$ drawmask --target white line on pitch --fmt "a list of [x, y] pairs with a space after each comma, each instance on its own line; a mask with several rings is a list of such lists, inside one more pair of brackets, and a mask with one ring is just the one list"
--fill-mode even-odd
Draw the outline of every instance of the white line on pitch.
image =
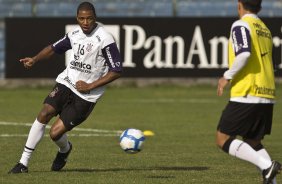
[[[115, 134], [117, 135], [122, 133], [122, 131], [120, 130], [105, 130], [99, 129], [83, 128], [75, 128], [72, 130], [77, 131], [88, 132], [105, 133]], [[1, 122], [0, 120], [0, 125], [13, 126], [22, 126], [31, 127], [32, 125], [33, 124], [25, 123], [9, 122]], [[52, 126], [47, 125], [46, 128], [50, 128]]]
[[199, 103], [203, 104], [210, 103], [217, 103], [217, 100], [211, 99], [183, 99], [165, 98], [161, 98], [159, 99], [127, 99], [118, 99], [117, 102], [128, 103]]
[[[68, 134], [68, 137], [101, 137], [99, 136], [111, 137], [120, 136], [117, 134], [99, 134], [95, 133], [97, 134]], [[29, 135], [27, 134], [0, 134], [0, 137], [26, 137]], [[43, 135], [46, 137], [49, 137], [49, 135], [47, 134]]]

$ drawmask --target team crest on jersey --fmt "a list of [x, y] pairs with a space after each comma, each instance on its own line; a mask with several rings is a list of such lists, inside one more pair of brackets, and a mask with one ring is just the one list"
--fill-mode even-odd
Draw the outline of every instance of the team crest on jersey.
[[53, 98], [59, 90], [57, 86], [56, 88], [55, 88], [50, 92], [49, 97]]
[[93, 45], [94, 44], [89, 43], [88, 42], [86, 49], [89, 53], [92, 49]]

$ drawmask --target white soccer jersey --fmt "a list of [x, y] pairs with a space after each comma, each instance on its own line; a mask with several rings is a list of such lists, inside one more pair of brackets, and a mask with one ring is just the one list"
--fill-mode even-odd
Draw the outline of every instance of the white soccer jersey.
[[66, 86], [72, 90], [76, 94], [80, 97], [86, 100], [91, 102], [95, 102], [101, 97], [105, 90], [105, 86], [99, 87], [92, 90], [87, 94], [77, 91], [75, 85], [77, 81], [81, 80], [87, 83], [91, 83], [97, 80], [103, 76], [109, 71], [121, 72], [122, 68], [120, 54], [116, 44], [112, 36], [111, 36], [102, 26], [98, 25], [89, 35], [84, 34], [80, 27], [79, 27], [68, 33], [61, 39], [52, 45], [53, 50], [59, 54], [64, 54], [67, 50], [72, 49], [73, 53], [64, 71], [57, 76], [56, 82], [60, 83]]

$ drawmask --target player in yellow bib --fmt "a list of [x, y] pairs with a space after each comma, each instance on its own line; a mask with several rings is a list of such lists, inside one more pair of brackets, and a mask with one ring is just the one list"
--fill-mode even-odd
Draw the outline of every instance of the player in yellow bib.
[[[230, 100], [222, 113], [217, 129], [216, 139], [217, 145], [227, 153], [238, 158], [249, 162], [255, 165], [261, 170], [264, 184], [276, 184], [275, 176], [281, 169], [281, 164], [276, 161], [272, 161], [268, 153], [262, 144], [264, 136], [271, 133], [274, 100], [275, 96], [275, 87], [274, 72], [272, 58], [272, 36], [270, 31], [257, 14], [261, 9], [261, 4], [262, 0], [238, 0], [238, 9], [239, 19], [232, 24], [229, 43], [229, 68], [219, 80], [217, 92], [218, 96], [223, 95], [223, 90], [230, 82], [231, 86], [231, 95]], [[242, 140], [235, 138], [241, 136]]]

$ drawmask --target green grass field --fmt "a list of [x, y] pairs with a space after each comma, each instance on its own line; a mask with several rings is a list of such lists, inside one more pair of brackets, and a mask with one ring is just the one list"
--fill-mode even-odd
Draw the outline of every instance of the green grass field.
[[[51, 172], [50, 168], [57, 151], [55, 144], [48, 137], [48, 128], [45, 136], [36, 149], [30, 161], [28, 174], [8, 175], [7, 173], [20, 158], [30, 126], [24, 124], [32, 124], [42, 105], [42, 101], [52, 88], [50, 87], [36, 89], [32, 88], [0, 89], [0, 183], [43, 184], [57, 183], [86, 184], [92, 183], [103, 184], [119, 184], [123, 183], [150, 184], [191, 184], [254, 184], [263, 183], [257, 168], [251, 164], [229, 156], [215, 146], [215, 129], [221, 113], [229, 97], [229, 90], [225, 91], [225, 95], [221, 97], [216, 97], [216, 86], [199, 86], [185, 87], [165, 85], [166, 86], [153, 86], [140, 88], [132, 87], [110, 87], [96, 106], [92, 114], [82, 125], [70, 132], [69, 138], [73, 145], [73, 150], [65, 167], [61, 172]], [[146, 130], [152, 130], [156, 136], [147, 137], [142, 152], [132, 155], [124, 153], [119, 146], [119, 139], [117, 131], [131, 127]], [[282, 148], [281, 143], [282, 117], [282, 88], [278, 87], [278, 97], [275, 111], [272, 135], [265, 138], [264, 144], [274, 159], [282, 161]], [[279, 174], [277, 178], [278, 183], [282, 183], [282, 179]]]

